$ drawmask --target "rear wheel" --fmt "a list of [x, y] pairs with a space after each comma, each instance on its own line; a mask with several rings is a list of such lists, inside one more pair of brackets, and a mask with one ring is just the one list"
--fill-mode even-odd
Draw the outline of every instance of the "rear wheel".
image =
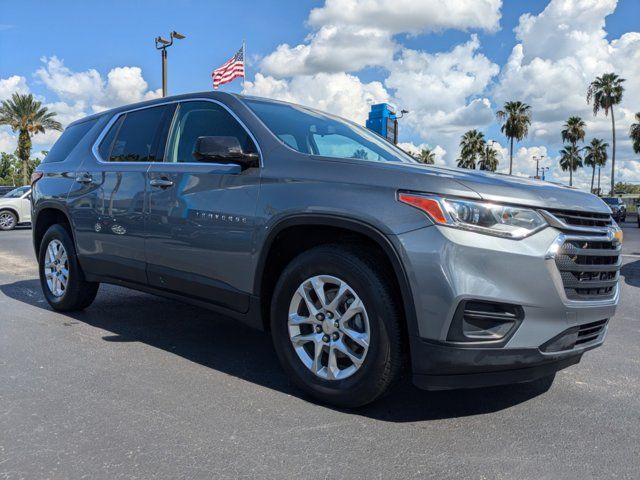
[[17, 223], [17, 218], [16, 214], [9, 210], [2, 210], [0, 213], [0, 230], [7, 231], [12, 230], [16, 227]]
[[330, 245], [315, 248], [301, 254], [286, 267], [276, 286], [272, 303], [271, 328], [274, 345], [282, 366], [294, 383], [317, 400], [344, 407], [356, 407], [371, 402], [384, 393], [400, 372], [402, 355], [399, 311], [393, 290], [372, 260], [352, 249]]
[[46, 232], [40, 245], [39, 256], [39, 270], [41, 286], [46, 300], [57, 311], [74, 311], [81, 310], [89, 306], [95, 298], [99, 287], [99, 283], [87, 282], [78, 261], [74, 244], [67, 230], [61, 225], [53, 225]]

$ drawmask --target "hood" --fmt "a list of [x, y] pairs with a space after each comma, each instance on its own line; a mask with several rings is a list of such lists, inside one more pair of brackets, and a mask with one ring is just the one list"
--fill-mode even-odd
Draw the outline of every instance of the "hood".
[[482, 171], [469, 170], [446, 167], [424, 166], [423, 171], [427, 174], [432, 173], [443, 174], [475, 192], [483, 199], [488, 201], [541, 208], [571, 210], [590, 212], [596, 212], [610, 214], [611, 210], [601, 199], [590, 193], [544, 181]]

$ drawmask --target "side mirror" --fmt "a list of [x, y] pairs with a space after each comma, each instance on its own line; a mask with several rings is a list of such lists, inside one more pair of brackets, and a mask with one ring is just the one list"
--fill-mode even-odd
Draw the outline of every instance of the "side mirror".
[[200, 136], [196, 141], [193, 157], [198, 161], [207, 162], [229, 162], [239, 164], [243, 169], [258, 166], [258, 155], [255, 153], [248, 153], [244, 152], [240, 143], [236, 137], [228, 136]]

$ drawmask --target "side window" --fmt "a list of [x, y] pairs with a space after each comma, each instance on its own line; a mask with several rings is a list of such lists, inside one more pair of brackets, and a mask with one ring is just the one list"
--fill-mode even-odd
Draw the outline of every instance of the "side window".
[[118, 162], [151, 162], [156, 161], [158, 146], [159, 132], [167, 110], [166, 106], [159, 106], [126, 113], [118, 118], [102, 141], [99, 147], [99, 152], [103, 160]]
[[166, 162], [194, 162], [198, 161], [193, 156], [198, 138], [202, 136], [224, 136], [237, 138], [244, 151], [248, 153], [257, 153], [256, 147], [246, 130], [221, 106], [212, 102], [195, 101], [181, 103], [175, 119], [166, 153]]
[[353, 139], [339, 134], [332, 134], [320, 135], [313, 132], [312, 136], [317, 149], [317, 154], [322, 156], [342, 158], [352, 158], [366, 160], [376, 160], [374, 161], [384, 160], [375, 152]]
[[71, 152], [88, 132], [95, 124], [98, 119], [94, 119], [72, 125], [65, 130], [60, 138], [55, 143], [44, 159], [43, 163], [59, 162], [65, 160]]

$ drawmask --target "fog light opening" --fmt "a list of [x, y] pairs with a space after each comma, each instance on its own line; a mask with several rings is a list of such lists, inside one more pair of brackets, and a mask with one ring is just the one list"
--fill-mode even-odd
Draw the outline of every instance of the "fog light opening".
[[485, 342], [492, 345], [504, 343], [513, 334], [524, 317], [523, 309], [517, 305], [471, 300], [461, 301], [457, 309], [448, 332], [447, 341], [461, 343], [478, 343]]

